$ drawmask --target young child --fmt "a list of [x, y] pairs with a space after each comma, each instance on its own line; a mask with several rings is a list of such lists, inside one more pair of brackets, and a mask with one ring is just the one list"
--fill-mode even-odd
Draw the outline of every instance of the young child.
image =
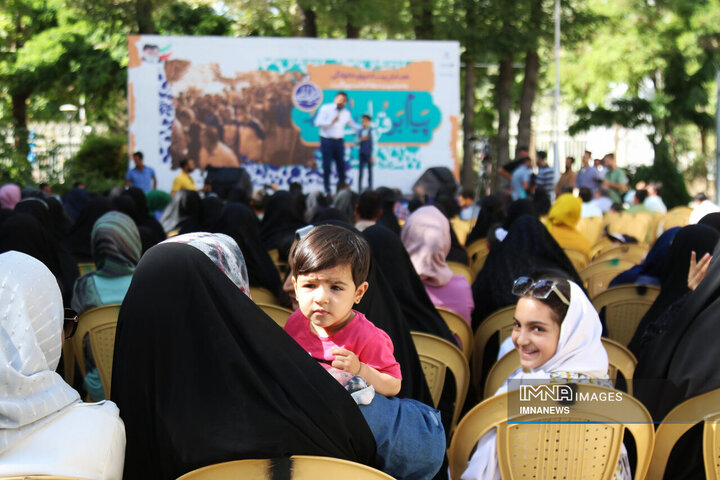
[[374, 159], [373, 158], [373, 134], [371, 124], [371, 117], [366, 114], [362, 116], [362, 129], [358, 131], [359, 159], [359, 174], [358, 191], [362, 192], [363, 169], [367, 167], [368, 173], [368, 186], [371, 191], [373, 187], [372, 167]]
[[393, 354], [393, 344], [388, 334], [375, 326], [361, 313], [353, 310], [353, 305], [359, 303], [368, 288], [367, 278], [371, 257], [369, 245], [366, 240], [349, 229], [332, 225], [324, 225], [316, 227], [293, 245], [289, 257], [292, 279], [299, 308], [288, 319], [285, 329], [310, 355], [328, 369], [332, 367], [354, 376], [360, 376], [380, 394], [393, 397], [401, 390], [401, 369]]

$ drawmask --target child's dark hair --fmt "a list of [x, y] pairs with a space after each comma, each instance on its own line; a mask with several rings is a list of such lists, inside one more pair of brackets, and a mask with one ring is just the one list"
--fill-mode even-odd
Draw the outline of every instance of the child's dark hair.
[[292, 274], [296, 279], [298, 275], [311, 273], [332, 268], [339, 265], [350, 264], [353, 280], [356, 287], [366, 281], [369, 272], [371, 253], [369, 244], [362, 236], [346, 228], [333, 225], [321, 225], [315, 227], [305, 236], [293, 244], [289, 256], [289, 260]]
[[361, 119], [366, 119], [370, 121], [371, 120], [372, 120], [370, 115], [366, 114], [365, 114], [363, 115], [362, 115]]

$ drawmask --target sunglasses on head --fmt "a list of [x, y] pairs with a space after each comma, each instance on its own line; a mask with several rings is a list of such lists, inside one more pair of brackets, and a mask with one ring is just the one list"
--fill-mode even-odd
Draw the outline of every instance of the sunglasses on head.
[[524, 296], [529, 295], [535, 298], [542, 299], [547, 299], [553, 291], [563, 303], [569, 307], [570, 303], [566, 296], [557, 287], [557, 281], [548, 279], [536, 281], [530, 277], [522, 276], [515, 280], [512, 289], [512, 293], [517, 296]]
[[78, 314], [73, 310], [69, 308], [64, 308], [64, 318], [63, 331], [65, 340], [70, 339], [75, 333], [77, 329], [78, 321]]

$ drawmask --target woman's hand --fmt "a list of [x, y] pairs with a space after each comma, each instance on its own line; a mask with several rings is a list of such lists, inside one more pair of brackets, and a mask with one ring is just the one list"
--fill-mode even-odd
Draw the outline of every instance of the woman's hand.
[[331, 353], [335, 355], [335, 358], [332, 363], [332, 367], [336, 368], [355, 375], [359, 375], [362, 365], [358, 358], [353, 352], [343, 348], [333, 348]]
[[704, 277], [708, 269], [712, 256], [708, 252], [698, 261], [696, 261], [696, 252], [692, 250], [691, 254], [689, 271], [688, 276], [688, 287], [691, 291], [695, 290]]

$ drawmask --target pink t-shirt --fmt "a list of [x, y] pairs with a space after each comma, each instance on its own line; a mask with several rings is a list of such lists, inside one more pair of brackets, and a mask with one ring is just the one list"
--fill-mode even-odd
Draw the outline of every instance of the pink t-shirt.
[[393, 377], [401, 379], [401, 369], [393, 354], [393, 344], [388, 334], [373, 324], [361, 313], [353, 310], [355, 317], [341, 330], [326, 338], [320, 337], [311, 330], [309, 321], [298, 308], [289, 318], [285, 326], [285, 331], [295, 339], [297, 343], [324, 366], [329, 366], [335, 357], [331, 352], [334, 347], [344, 348], [354, 353], [361, 362]]
[[440, 287], [435, 287], [425, 284], [425, 289], [433, 304], [437, 307], [445, 308], [454, 312], [460, 315], [469, 323], [471, 322], [471, 317], [474, 306], [474, 302], [472, 294], [472, 289], [464, 276], [459, 274], [453, 276], [449, 282], [445, 285]]

